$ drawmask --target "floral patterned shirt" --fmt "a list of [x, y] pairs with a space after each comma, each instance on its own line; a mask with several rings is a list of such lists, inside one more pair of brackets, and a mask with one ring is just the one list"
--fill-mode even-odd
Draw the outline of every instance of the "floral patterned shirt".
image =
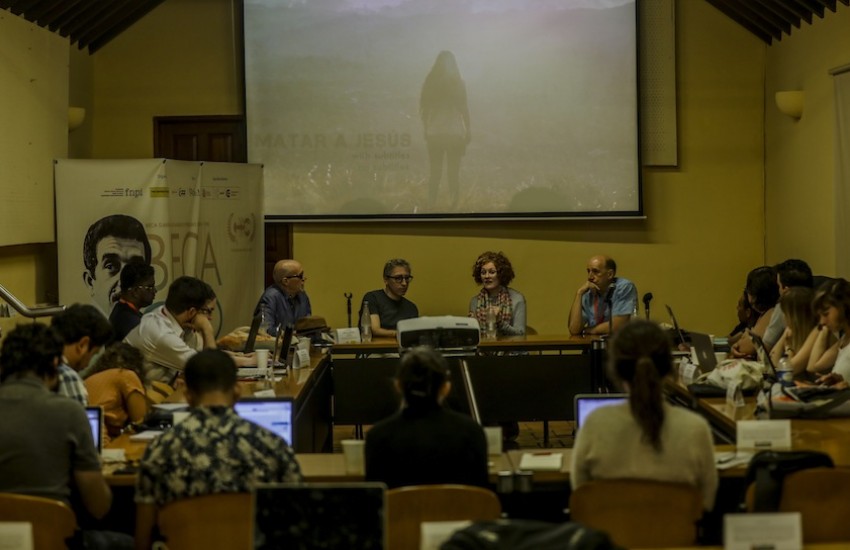
[[222, 492], [248, 492], [256, 483], [297, 482], [304, 480], [292, 450], [286, 441], [271, 432], [240, 417], [229, 406], [195, 407], [188, 418], [151, 442], [141, 461], [135, 496], [137, 503], [154, 503], [161, 506], [177, 499]]

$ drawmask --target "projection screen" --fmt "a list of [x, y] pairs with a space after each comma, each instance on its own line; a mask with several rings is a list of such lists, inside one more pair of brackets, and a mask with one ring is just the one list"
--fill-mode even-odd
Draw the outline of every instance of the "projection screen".
[[637, 17], [635, 0], [244, 0], [245, 84], [249, 162], [264, 164], [266, 219], [297, 220], [614, 217], [642, 215], [637, 104]]

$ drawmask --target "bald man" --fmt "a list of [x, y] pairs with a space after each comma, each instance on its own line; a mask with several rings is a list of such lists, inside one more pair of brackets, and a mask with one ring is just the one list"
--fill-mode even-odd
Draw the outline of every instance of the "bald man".
[[298, 261], [291, 259], [279, 260], [274, 268], [273, 275], [274, 283], [265, 289], [255, 309], [255, 315], [263, 308], [271, 335], [276, 335], [278, 327], [294, 326], [296, 320], [312, 315], [310, 300], [304, 290], [304, 283], [306, 279], [302, 265]]
[[572, 335], [589, 334], [607, 334], [616, 330], [630, 319], [632, 314], [637, 311], [637, 290], [632, 282], [616, 275], [617, 266], [614, 260], [608, 256], [600, 255], [591, 258], [587, 265], [587, 280], [577, 291], [569, 315], [569, 330]]

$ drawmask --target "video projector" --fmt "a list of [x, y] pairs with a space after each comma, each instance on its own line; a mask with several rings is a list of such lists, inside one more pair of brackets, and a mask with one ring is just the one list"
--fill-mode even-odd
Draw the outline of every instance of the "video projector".
[[448, 351], [475, 352], [480, 340], [480, 330], [478, 321], [474, 318], [454, 316], [436, 316], [432, 317], [421, 317], [399, 321], [397, 326], [399, 349], [407, 349], [417, 346], [429, 346], [439, 350]]

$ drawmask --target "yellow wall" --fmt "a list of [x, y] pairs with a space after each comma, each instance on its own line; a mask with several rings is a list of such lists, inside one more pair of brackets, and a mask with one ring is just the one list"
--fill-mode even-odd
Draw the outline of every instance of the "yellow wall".
[[[767, 260], [777, 262], [789, 257], [798, 257], [808, 260], [816, 273], [835, 275], [835, 221], [833, 209], [834, 167], [834, 105], [832, 77], [828, 73], [829, 69], [850, 63], [850, 8], [839, 3], [837, 11], [797, 29], [767, 50], [765, 62], [765, 151]], [[805, 104], [803, 116], [797, 121], [778, 112], [774, 100], [775, 92], [782, 90], [804, 90]], [[846, 278], [850, 273], [840, 273]]]
[[[358, 300], [364, 292], [380, 286], [380, 266], [389, 257], [402, 256], [411, 261], [416, 278], [409, 295], [425, 314], [465, 314], [469, 297], [477, 291], [471, 280], [471, 263], [485, 249], [503, 250], [512, 260], [518, 275], [514, 286], [527, 295], [530, 324], [542, 333], [564, 333], [567, 313], [576, 288], [582, 283], [586, 258], [600, 252], [613, 255], [620, 265], [620, 273], [636, 282], [640, 293], [654, 292], [654, 318], [666, 320], [662, 304], [673, 304], [683, 324], [722, 335], [735, 323], [734, 308], [748, 269], [763, 262], [763, 73], [765, 46], [705, 2], [679, 1], [677, 7], [680, 166], [675, 169], [647, 169], [644, 176], [645, 220], [603, 221], [329, 224], [297, 224], [294, 237], [296, 256], [304, 262], [313, 309], [337, 327], [345, 322], [344, 292], [353, 292]], [[229, 0], [169, 0], [94, 56], [94, 158], [149, 157], [152, 150], [151, 117], [157, 115], [233, 113], [240, 110], [236, 64], [231, 56], [232, 24]]]

